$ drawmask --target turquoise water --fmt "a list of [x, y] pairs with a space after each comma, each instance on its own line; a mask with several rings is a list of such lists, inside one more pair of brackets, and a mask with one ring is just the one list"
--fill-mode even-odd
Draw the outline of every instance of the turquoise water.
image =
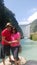
[[[33, 41], [29, 39], [25, 38], [20, 41], [20, 42], [22, 46], [22, 52], [18, 54], [21, 56], [25, 58], [27, 59], [25, 60], [37, 60], [37, 41]], [[0, 60], [1, 62], [1, 58]]]
[[18, 55], [24, 56], [22, 57], [26, 58], [26, 60], [37, 60], [37, 41], [33, 41], [29, 39], [22, 39], [21, 42], [22, 48], [22, 52]]

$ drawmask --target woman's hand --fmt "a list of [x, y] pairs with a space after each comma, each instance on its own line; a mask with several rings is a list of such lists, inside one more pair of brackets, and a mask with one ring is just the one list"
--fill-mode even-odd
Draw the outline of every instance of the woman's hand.
[[15, 41], [9, 41], [8, 43], [10, 44], [20, 42], [17, 40], [13, 40]]
[[12, 41], [7, 42], [10, 44], [12, 44]]

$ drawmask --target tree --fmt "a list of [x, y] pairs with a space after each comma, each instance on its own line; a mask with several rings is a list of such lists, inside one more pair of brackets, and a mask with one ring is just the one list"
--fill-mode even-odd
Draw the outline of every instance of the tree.
[[11, 22], [12, 24], [12, 25], [16, 27], [18, 31], [20, 31], [22, 37], [23, 37], [23, 33], [20, 27], [17, 22], [16, 17], [15, 19], [15, 14], [8, 9], [4, 4], [4, 1], [2, 0], [0, 0], [0, 31], [4, 29], [5, 25], [7, 22]]
[[4, 18], [4, 1], [2, 0], [0, 0], [0, 29], [1, 29], [3, 24]]

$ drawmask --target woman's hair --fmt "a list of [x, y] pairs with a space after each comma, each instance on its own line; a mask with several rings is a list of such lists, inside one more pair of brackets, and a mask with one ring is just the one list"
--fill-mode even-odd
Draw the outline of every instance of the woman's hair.
[[17, 32], [17, 28], [15, 27], [13, 27], [13, 31], [14, 29], [16, 34]]

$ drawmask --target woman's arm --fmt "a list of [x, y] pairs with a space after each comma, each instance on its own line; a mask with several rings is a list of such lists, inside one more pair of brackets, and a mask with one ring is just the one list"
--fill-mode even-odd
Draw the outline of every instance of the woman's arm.
[[16, 38], [18, 39], [12, 41], [12, 43], [15, 43], [16, 41], [16, 43], [20, 41], [20, 38]]

